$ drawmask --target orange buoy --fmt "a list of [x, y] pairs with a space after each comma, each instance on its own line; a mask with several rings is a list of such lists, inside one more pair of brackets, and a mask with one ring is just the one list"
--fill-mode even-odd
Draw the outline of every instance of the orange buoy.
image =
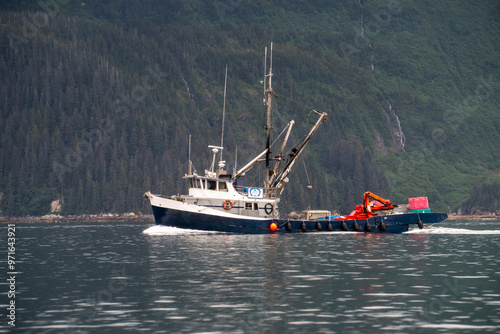
[[273, 232], [277, 230], [278, 227], [276, 223], [272, 222], [274, 223], [271, 223], [270, 228], [272, 232], [273, 230]]

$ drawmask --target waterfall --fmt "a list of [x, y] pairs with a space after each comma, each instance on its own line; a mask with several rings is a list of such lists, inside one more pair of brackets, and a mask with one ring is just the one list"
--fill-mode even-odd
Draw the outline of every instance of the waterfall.
[[190, 97], [190, 98], [194, 105], [196, 105], [196, 103], [194, 99], [194, 96], [190, 90], [190, 88], [186, 80], [185, 79], [183, 74], [181, 72], [181, 77], [185, 84], [186, 88], [187, 91]]
[[366, 40], [371, 51], [371, 67], [373, 72], [374, 70], [374, 62], [373, 64], [374, 58], [374, 49], [370, 42], [368, 40], [365, 35], [364, 18], [364, 8], [362, 4], [361, 0], [359, 0], [359, 4], [361, 8], [361, 36]]
[[406, 139], [402, 129], [401, 123], [399, 118], [392, 106], [388, 101], [389, 106], [389, 110], [391, 111], [395, 118], [397, 123], [398, 129], [396, 134], [398, 138], [398, 143], [402, 150], [404, 150], [405, 142], [406, 144]]
[[396, 112], [390, 103], [385, 98], [384, 100], [389, 106], [389, 113], [383, 106], [382, 108], [386, 116], [391, 130], [391, 134], [393, 141], [394, 145], [404, 151], [405, 144], [406, 142], [406, 138], [402, 129], [401, 122]]

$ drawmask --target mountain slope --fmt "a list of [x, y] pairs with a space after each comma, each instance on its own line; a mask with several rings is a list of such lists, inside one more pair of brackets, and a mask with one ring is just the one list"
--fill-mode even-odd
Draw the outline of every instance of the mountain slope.
[[[413, 196], [429, 196], [433, 210], [456, 210], [472, 196], [477, 199], [478, 184], [490, 184], [500, 177], [499, 55], [498, 47], [500, 7], [494, 0], [472, 3], [465, 1], [422, 2], [410, 1], [309, 1], [269, 1], [181, 1], [118, 1], [43, 5], [22, 2], [0, 5], [0, 27], [2, 50], [0, 55], [2, 131], [0, 143], [0, 206], [5, 215], [48, 213], [51, 200], [62, 199], [64, 213], [150, 211], [141, 194], [169, 176], [157, 190], [169, 194], [184, 192], [185, 186], [179, 178], [185, 171], [188, 135], [192, 135], [195, 168], [202, 171], [211, 160], [206, 145], [220, 143], [224, 67], [228, 63], [229, 73], [225, 143], [227, 160], [232, 162], [237, 145], [239, 166], [262, 149], [264, 111], [260, 102], [262, 97], [263, 47], [274, 40], [273, 69], [273, 88], [280, 96], [273, 122], [278, 133], [291, 118], [297, 121], [292, 142], [297, 142], [308, 129], [307, 113], [314, 108], [330, 114], [311, 143], [304, 163], [298, 163], [291, 187], [285, 191], [282, 207], [288, 211], [314, 207], [349, 212], [367, 189], [400, 203]], [[259, 175], [247, 178], [247, 184], [258, 184]], [[305, 187], [311, 181], [312, 192]]]

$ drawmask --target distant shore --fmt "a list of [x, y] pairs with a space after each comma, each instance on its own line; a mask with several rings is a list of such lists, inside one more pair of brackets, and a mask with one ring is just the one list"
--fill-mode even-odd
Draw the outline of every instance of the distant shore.
[[[0, 223], [34, 223], [38, 222], [45, 223], [74, 222], [147, 222], [154, 223], [154, 218], [152, 214], [123, 213], [123, 214], [108, 213], [106, 214], [94, 214], [72, 215], [59, 215], [53, 214], [41, 216], [30, 216], [8, 217], [0, 217]], [[449, 214], [448, 220], [465, 220], [488, 221], [494, 221], [496, 220], [500, 221], [500, 216], [496, 213], [489, 213], [487, 214], [465, 215]]]
[[59, 215], [53, 214], [41, 216], [31, 216], [9, 217], [0, 217], [0, 223], [34, 223], [38, 222], [45, 223], [74, 222], [147, 222], [154, 223], [154, 218], [152, 214], [142, 214], [128, 213], [120, 214], [108, 213], [106, 214], [94, 214], [72, 215]]
[[467, 220], [488, 221], [493, 221], [497, 220], [500, 221], [500, 216], [496, 214], [485, 214], [477, 215], [479, 214], [473, 215], [463, 215], [449, 214], [448, 218], [446, 219], [451, 220]]

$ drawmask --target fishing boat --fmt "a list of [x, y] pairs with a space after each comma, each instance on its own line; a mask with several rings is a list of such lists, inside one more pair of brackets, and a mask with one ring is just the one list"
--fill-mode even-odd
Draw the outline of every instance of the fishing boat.
[[[401, 233], [407, 231], [412, 224], [422, 229], [425, 225], [437, 223], [448, 218], [446, 213], [431, 213], [424, 203], [411, 207], [411, 203], [399, 206], [370, 192], [364, 193], [364, 201], [348, 216], [337, 216], [326, 210], [305, 210], [300, 217], [281, 217], [279, 210], [280, 197], [289, 181], [289, 177], [296, 162], [319, 127], [327, 118], [327, 113], [315, 110], [309, 113], [317, 118], [308, 133], [300, 143], [290, 149], [285, 150], [290, 134], [295, 122], [291, 120], [276, 139], [271, 144], [271, 111], [274, 99], [278, 97], [272, 88], [272, 42], [271, 44], [269, 62], [269, 71], [267, 71], [267, 47], [265, 48], [264, 67], [264, 104], [266, 111], [266, 148], [243, 167], [230, 173], [225, 170], [226, 162], [222, 160], [223, 134], [220, 145], [209, 145], [212, 155], [211, 166], [200, 175], [194, 170], [189, 149], [188, 170], [184, 177], [188, 186], [188, 194], [168, 196], [146, 192], [145, 197], [150, 201], [156, 224], [188, 229], [251, 234], [257, 234], [307, 232], [332, 232]], [[264, 187], [245, 187], [243, 183], [245, 173], [256, 164], [265, 162]], [[226, 66], [226, 82], [224, 90], [223, 125], [224, 121], [227, 72]], [[280, 146], [277, 140], [284, 136]], [[220, 161], [216, 161], [220, 152]]]

